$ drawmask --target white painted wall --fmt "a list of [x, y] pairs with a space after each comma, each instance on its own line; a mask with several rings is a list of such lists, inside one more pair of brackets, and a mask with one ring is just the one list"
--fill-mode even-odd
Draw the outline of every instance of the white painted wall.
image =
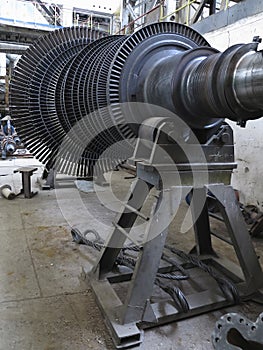
[[75, 1], [69, 0], [45, 0], [46, 3], [50, 4], [55, 3], [63, 6], [63, 14], [62, 16], [63, 26], [72, 26], [73, 10], [74, 7], [88, 10], [110, 14], [114, 14], [117, 9], [120, 8], [121, 2], [121, 0], [114, 0], [110, 1], [106, 0], [80, 0], [73, 2]]
[[[41, 24], [48, 25], [47, 21], [38, 10], [33, 3], [21, 0], [0, 0], [0, 23], [14, 24], [18, 26], [37, 27], [37, 24]], [[72, 26], [72, 17], [73, 7], [78, 7], [84, 9], [95, 10], [93, 11], [108, 13], [113, 14], [120, 6], [120, 0], [114, 0], [110, 1], [106, 0], [80, 0], [76, 1], [68, 0], [44, 0], [43, 2], [48, 5], [54, 3], [63, 5], [63, 26]], [[30, 21], [31, 25], [28, 24]]]
[[70, 8], [75, 7], [79, 8], [86, 9], [108, 13], [114, 13], [120, 6], [120, 0], [110, 0], [112, 1], [106, 0], [80, 0], [76, 1], [68, 0], [44, 0], [48, 3], [52, 3], [61, 4], [66, 8]]
[[32, 23], [33, 26], [38, 23], [43, 24], [49, 24], [46, 20], [36, 8], [33, 3], [23, 1], [15, 0], [0, 0], [0, 23], [14, 24], [18, 26], [24, 26], [31, 27], [28, 23]]
[[4, 53], [0, 53], [0, 76], [5, 76], [6, 74], [6, 54]]
[[[263, 118], [253, 121], [248, 121], [246, 128], [244, 129], [237, 126], [231, 122], [230, 123], [234, 130], [235, 142], [235, 148], [236, 160], [238, 164], [238, 168], [234, 172], [232, 179], [233, 186], [240, 191], [241, 197], [241, 201], [245, 204], [253, 204], [258, 206], [263, 210]], [[234, 44], [251, 42], [254, 36], [257, 35], [263, 37], [263, 13], [246, 18], [239, 21], [234, 24], [218, 30], [208, 33], [204, 35], [211, 45], [212, 46], [222, 51]], [[263, 45], [260, 43], [260, 49], [262, 49]]]

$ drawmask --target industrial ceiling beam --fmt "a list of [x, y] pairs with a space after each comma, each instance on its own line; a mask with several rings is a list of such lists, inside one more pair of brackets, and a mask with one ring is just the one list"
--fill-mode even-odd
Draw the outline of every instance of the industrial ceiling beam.
[[4, 42], [0, 42], [0, 52], [3, 53], [17, 54], [21, 55], [30, 47], [27, 45], [19, 44]]
[[50, 31], [48, 30], [44, 30], [33, 28], [28, 28], [16, 26], [12, 25], [0, 24], [0, 41], [3, 42], [17, 43], [22, 44], [26, 44], [28, 45], [32, 43], [36, 40], [41, 36], [46, 34]]

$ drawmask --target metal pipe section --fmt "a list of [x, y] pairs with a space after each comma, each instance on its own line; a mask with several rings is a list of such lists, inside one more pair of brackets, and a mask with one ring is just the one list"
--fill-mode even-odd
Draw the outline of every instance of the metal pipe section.
[[12, 190], [11, 186], [7, 184], [6, 184], [0, 187], [0, 189], [1, 195], [5, 198], [9, 200], [15, 199], [16, 195]]

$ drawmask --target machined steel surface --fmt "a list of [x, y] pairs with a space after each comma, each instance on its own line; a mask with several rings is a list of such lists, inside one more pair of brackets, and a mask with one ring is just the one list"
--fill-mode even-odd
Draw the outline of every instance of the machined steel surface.
[[[236, 45], [231, 47], [222, 53], [215, 53], [202, 59], [192, 60], [183, 68], [180, 76], [179, 83], [177, 81], [175, 91], [176, 101], [182, 101], [182, 110], [185, 114], [189, 114], [192, 119], [196, 119], [200, 114], [204, 119], [212, 115], [219, 117], [223, 115], [237, 122], [242, 125], [248, 119], [255, 119], [262, 116], [263, 101], [260, 97], [263, 93], [262, 74], [262, 51], [257, 52], [258, 41], [253, 43], [244, 45]], [[201, 95], [199, 91], [205, 91]], [[193, 51], [188, 54], [193, 54]]]

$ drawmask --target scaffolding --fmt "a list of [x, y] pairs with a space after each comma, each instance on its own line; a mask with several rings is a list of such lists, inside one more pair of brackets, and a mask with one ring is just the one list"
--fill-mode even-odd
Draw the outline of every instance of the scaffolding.
[[141, 0], [137, 1], [131, 0], [123, 0], [121, 8], [121, 28], [118, 34], [130, 34], [144, 26], [154, 22], [169, 21], [177, 22], [182, 24], [191, 25], [203, 19], [220, 11], [224, 11], [241, 0], [158, 0], [154, 1], [148, 0]]

